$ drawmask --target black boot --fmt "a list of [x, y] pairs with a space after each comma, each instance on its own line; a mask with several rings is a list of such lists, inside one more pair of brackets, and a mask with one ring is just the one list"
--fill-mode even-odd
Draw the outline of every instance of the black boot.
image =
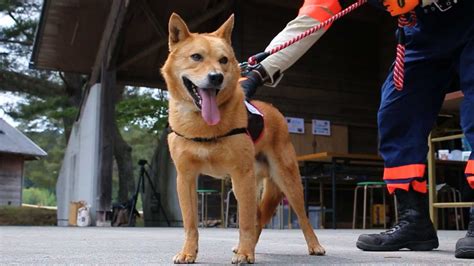
[[405, 248], [416, 251], [428, 251], [438, 247], [438, 239], [434, 228], [429, 216], [427, 197], [426, 194], [419, 193], [411, 189], [408, 192], [398, 188], [395, 192], [397, 197], [399, 216], [399, 222], [390, 229], [379, 234], [366, 234], [360, 235], [356, 245], [360, 249], [366, 251], [396, 251]]
[[467, 233], [465, 237], [458, 240], [456, 244], [455, 255], [456, 258], [474, 258], [474, 214], [473, 209], [471, 209], [470, 216], [470, 220]]

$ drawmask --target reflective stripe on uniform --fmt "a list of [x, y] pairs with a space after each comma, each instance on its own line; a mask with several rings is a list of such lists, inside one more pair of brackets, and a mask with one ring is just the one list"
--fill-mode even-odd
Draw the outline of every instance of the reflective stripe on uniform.
[[474, 175], [474, 160], [468, 160], [467, 165], [465, 170], [465, 174], [470, 175]]
[[425, 169], [425, 165], [423, 164], [409, 164], [411, 165], [407, 165], [396, 167], [386, 167], [384, 170], [384, 175], [383, 179], [385, 180], [390, 179], [405, 179], [410, 178], [423, 177], [424, 175]]
[[[305, 15], [309, 16], [316, 20], [320, 21], [324, 21], [328, 19], [334, 15], [342, 10], [338, 0], [305, 0], [303, 5], [299, 11], [298, 16]], [[327, 30], [330, 27], [328, 26], [324, 28]]]

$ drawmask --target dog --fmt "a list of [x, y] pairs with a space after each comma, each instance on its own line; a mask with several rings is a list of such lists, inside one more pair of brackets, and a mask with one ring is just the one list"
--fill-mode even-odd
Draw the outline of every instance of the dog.
[[231, 44], [231, 37], [234, 21], [233, 15], [218, 29], [211, 33], [198, 34], [190, 32], [186, 24], [178, 15], [173, 13], [169, 21], [169, 55], [161, 70], [169, 92], [169, 124], [172, 131], [168, 136], [169, 149], [177, 171], [177, 189], [185, 233], [185, 241], [182, 249], [173, 259], [174, 263], [195, 263], [198, 251], [198, 225], [196, 180], [199, 174], [203, 174], [222, 179], [230, 176], [234, 192], [238, 203], [239, 225], [239, 241], [232, 258], [232, 263], [255, 263], [255, 247], [263, 227], [270, 220], [283, 196], [286, 196], [296, 214], [305, 237], [310, 255], [324, 255], [325, 251], [318, 240], [305, 213], [303, 189], [295, 151], [290, 139], [286, 122], [283, 115], [271, 105], [258, 101], [251, 102], [265, 117], [264, 131], [258, 142], [254, 144], [245, 131], [248, 121], [243, 90], [239, 84], [240, 72]]

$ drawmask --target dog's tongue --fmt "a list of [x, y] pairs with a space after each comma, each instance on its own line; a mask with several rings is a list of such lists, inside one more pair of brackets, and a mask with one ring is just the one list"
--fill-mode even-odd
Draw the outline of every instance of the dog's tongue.
[[220, 120], [220, 115], [217, 104], [216, 97], [216, 90], [214, 89], [200, 89], [199, 87], [198, 91], [202, 100], [201, 105], [201, 114], [206, 123], [210, 125], [216, 125]]

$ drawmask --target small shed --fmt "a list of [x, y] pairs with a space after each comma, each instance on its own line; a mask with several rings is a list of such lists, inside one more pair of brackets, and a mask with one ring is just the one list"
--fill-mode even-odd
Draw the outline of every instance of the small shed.
[[35, 160], [48, 154], [21, 132], [9, 124], [0, 117], [0, 206], [7, 205], [16, 206], [20, 206], [22, 202], [23, 171], [24, 167], [24, 162], [28, 160]]

